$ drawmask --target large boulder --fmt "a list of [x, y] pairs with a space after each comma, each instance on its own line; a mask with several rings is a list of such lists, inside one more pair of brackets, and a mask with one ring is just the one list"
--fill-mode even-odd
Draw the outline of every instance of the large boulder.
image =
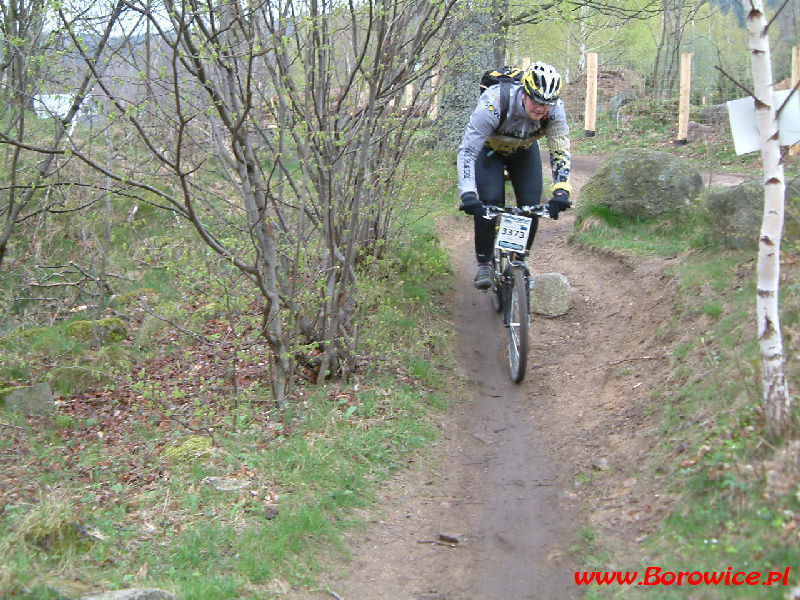
[[[731, 249], [753, 249], [758, 246], [762, 223], [765, 190], [763, 182], [757, 181], [747, 181], [736, 186], [724, 187], [713, 187], [706, 192], [703, 204], [711, 238]], [[787, 186], [785, 193], [785, 213], [783, 238], [795, 238], [800, 232], [800, 223], [797, 218], [798, 196], [791, 186]]]
[[711, 188], [706, 194], [704, 204], [708, 222], [714, 225], [708, 229], [712, 238], [730, 248], [742, 249], [757, 247], [763, 215], [764, 189], [763, 183], [756, 181], [749, 181], [736, 186]]
[[591, 207], [598, 207], [619, 216], [634, 218], [645, 218], [656, 217], [672, 213], [689, 205], [701, 193], [703, 182], [700, 173], [685, 161], [669, 153], [642, 149], [625, 149], [614, 155], [601, 165], [588, 181], [583, 186], [580, 192], [579, 214], [584, 215], [591, 211]]
[[453, 40], [460, 48], [459, 60], [451, 62], [446, 70], [446, 76], [439, 81], [440, 91], [437, 95], [437, 114], [432, 131], [434, 140], [433, 144], [438, 148], [452, 151], [459, 146], [472, 112], [476, 107], [480, 94], [478, 85], [481, 74], [495, 64], [493, 60], [491, 44], [486, 44], [483, 35], [493, 27], [492, 15], [488, 11], [480, 10], [464, 10], [453, 16], [458, 20], [458, 36]]

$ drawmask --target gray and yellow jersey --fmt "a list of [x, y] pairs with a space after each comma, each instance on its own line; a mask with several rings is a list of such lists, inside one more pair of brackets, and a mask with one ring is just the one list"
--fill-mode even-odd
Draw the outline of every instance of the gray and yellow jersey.
[[457, 165], [459, 181], [459, 194], [470, 191], [477, 192], [474, 167], [477, 157], [485, 145], [489, 150], [503, 154], [509, 154], [529, 147], [542, 137], [546, 136], [554, 184], [553, 189], [572, 190], [569, 181], [571, 161], [568, 123], [563, 103], [560, 99], [551, 109], [547, 118], [542, 120], [531, 120], [525, 111], [522, 100], [523, 89], [521, 85], [510, 85], [509, 106], [505, 122], [500, 127], [500, 85], [494, 85], [487, 89], [481, 96], [468, 124], [458, 152]]

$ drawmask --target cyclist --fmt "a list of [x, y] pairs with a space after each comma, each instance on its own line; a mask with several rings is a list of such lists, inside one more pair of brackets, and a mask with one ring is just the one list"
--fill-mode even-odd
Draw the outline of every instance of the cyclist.
[[[466, 128], [458, 154], [457, 164], [461, 210], [474, 216], [474, 242], [478, 266], [474, 284], [478, 289], [489, 289], [492, 284], [492, 261], [495, 230], [495, 221], [483, 218], [485, 205], [505, 205], [504, 170], [508, 172], [519, 207], [539, 204], [542, 191], [542, 168], [538, 139], [546, 135], [554, 184], [552, 196], [547, 205], [550, 216], [557, 220], [558, 213], [570, 207], [570, 168], [571, 160], [568, 124], [563, 103], [560, 99], [561, 77], [554, 67], [542, 62], [535, 62], [525, 70], [520, 84], [511, 84], [506, 120], [501, 124], [500, 93], [501, 84], [492, 85], [482, 94]], [[528, 243], [529, 250], [536, 232], [538, 219], [534, 217]]]

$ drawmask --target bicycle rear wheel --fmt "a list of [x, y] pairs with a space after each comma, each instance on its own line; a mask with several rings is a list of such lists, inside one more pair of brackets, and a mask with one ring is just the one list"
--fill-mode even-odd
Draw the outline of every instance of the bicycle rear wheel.
[[527, 364], [529, 312], [528, 307], [527, 290], [523, 269], [513, 268], [508, 283], [509, 287], [506, 297], [508, 304], [508, 321], [507, 325], [509, 366], [512, 379], [516, 384], [524, 379]]

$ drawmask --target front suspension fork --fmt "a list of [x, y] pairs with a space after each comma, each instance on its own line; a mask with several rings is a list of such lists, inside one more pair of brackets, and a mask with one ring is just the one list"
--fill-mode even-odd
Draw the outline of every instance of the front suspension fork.
[[530, 278], [530, 273], [525, 263], [520, 261], [514, 261], [508, 265], [503, 273], [501, 281], [501, 286], [503, 302], [503, 312], [504, 324], [507, 328], [510, 324], [511, 308], [510, 296], [514, 283], [513, 273], [515, 269], [519, 268], [523, 270], [526, 302], [528, 310], [528, 314], [530, 314], [530, 290], [532, 282]]

